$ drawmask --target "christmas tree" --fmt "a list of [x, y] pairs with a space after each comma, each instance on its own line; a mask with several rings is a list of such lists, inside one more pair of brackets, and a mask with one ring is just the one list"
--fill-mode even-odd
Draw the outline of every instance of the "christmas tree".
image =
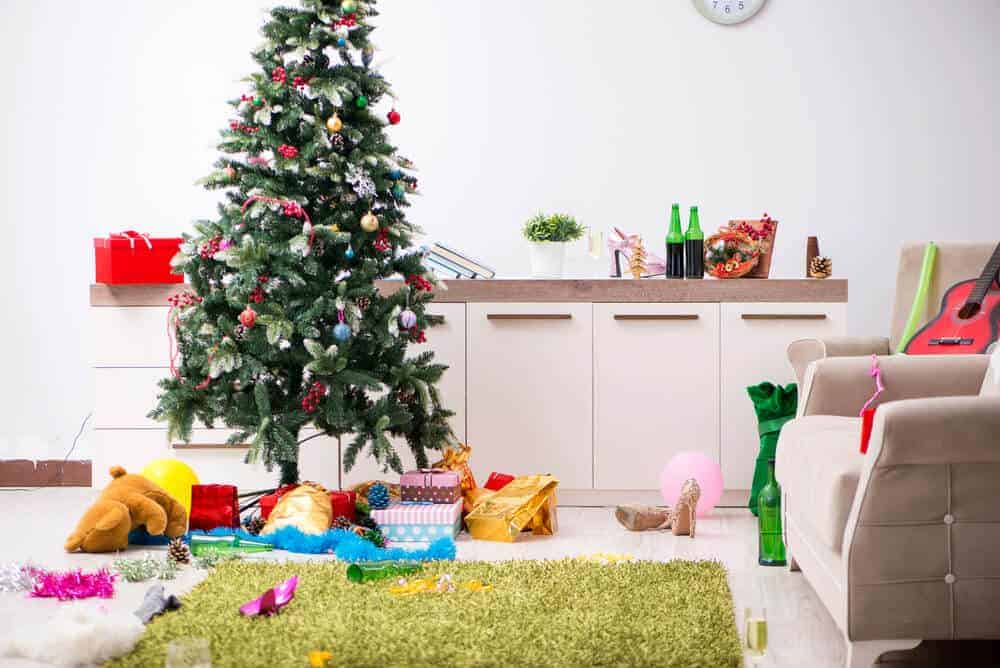
[[[250, 442], [247, 460], [280, 467], [282, 485], [298, 481], [298, 451], [308, 427], [333, 437], [352, 436], [342, 456], [349, 471], [360, 452], [368, 452], [386, 469], [400, 471], [403, 465], [388, 437], [404, 437], [421, 467], [427, 466], [427, 449], [438, 449], [453, 438], [435, 386], [445, 369], [428, 351], [408, 358], [408, 345], [425, 342], [425, 330], [436, 322], [425, 311], [435, 281], [410, 246], [417, 229], [403, 217], [408, 197], [416, 191], [413, 163], [399, 155], [387, 137], [386, 128], [399, 122], [390, 85], [373, 66], [372, 20], [377, 14], [374, 1], [302, 0], [300, 7], [274, 9], [262, 31], [267, 41], [252, 54], [262, 70], [245, 78], [246, 93], [231, 102], [235, 114], [223, 134], [216, 170], [201, 182], [208, 188], [226, 191], [215, 220], [197, 222], [174, 261], [175, 272], [187, 274], [193, 292], [171, 298], [170, 327], [176, 349], [152, 417], [168, 422], [168, 438], [188, 440], [196, 418], [209, 426], [218, 421], [234, 431], [229, 443]], [[399, 291], [377, 291], [375, 281], [397, 275], [406, 279]]]

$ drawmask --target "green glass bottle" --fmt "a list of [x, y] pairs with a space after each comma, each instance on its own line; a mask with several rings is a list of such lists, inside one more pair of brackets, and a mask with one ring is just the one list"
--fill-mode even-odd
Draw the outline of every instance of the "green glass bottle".
[[681, 225], [679, 204], [674, 203], [672, 207], [670, 224], [666, 241], [666, 277], [673, 279], [684, 279], [684, 252], [685, 240]]
[[202, 535], [198, 534], [190, 536], [189, 549], [194, 556], [198, 556], [211, 553], [229, 554], [234, 553], [252, 553], [270, 551], [274, 549], [272, 544], [244, 539], [233, 535]]
[[686, 278], [700, 279], [704, 278], [704, 234], [700, 226], [698, 207], [693, 205], [690, 209], [689, 225], [685, 235], [685, 264]]
[[404, 576], [422, 571], [423, 565], [417, 562], [401, 561], [380, 561], [382, 562], [354, 563], [349, 565], [346, 572], [348, 580], [354, 583], [363, 583], [371, 581]]
[[775, 460], [771, 458], [768, 462], [768, 479], [758, 496], [759, 546], [759, 564], [766, 566], [784, 566], [786, 562], [786, 553], [783, 537], [781, 511], [781, 488], [775, 477]]

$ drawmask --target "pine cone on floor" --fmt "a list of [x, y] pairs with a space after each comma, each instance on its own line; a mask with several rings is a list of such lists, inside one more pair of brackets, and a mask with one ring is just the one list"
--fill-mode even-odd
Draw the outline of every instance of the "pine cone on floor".
[[244, 525], [247, 532], [253, 535], [259, 535], [266, 524], [266, 521], [258, 515], [247, 521]]
[[832, 262], [831, 258], [819, 256], [821, 257], [814, 257], [810, 264], [809, 271], [810, 278], [822, 279], [829, 278], [832, 274]]
[[334, 520], [332, 524], [332, 528], [337, 529], [346, 530], [350, 530], [352, 526], [351, 521], [347, 517], [341, 516], [337, 516]]
[[191, 553], [181, 537], [171, 539], [167, 552], [168, 559], [178, 564], [189, 564], [191, 560]]

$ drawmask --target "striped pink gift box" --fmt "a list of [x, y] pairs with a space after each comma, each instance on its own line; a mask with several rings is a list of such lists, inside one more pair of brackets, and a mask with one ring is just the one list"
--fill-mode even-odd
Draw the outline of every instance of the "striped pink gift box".
[[388, 508], [379, 510], [375, 509], [371, 510], [371, 517], [380, 525], [401, 525], [452, 524], [460, 517], [463, 505], [462, 499], [450, 504], [427, 504], [417, 505], [392, 502]]

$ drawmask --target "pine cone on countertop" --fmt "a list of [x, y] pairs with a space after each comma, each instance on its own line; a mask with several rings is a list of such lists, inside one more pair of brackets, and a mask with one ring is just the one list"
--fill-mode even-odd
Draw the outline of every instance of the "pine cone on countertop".
[[829, 278], [832, 274], [832, 262], [831, 258], [819, 256], [821, 257], [814, 257], [810, 264], [809, 271], [810, 278], [822, 279]]

